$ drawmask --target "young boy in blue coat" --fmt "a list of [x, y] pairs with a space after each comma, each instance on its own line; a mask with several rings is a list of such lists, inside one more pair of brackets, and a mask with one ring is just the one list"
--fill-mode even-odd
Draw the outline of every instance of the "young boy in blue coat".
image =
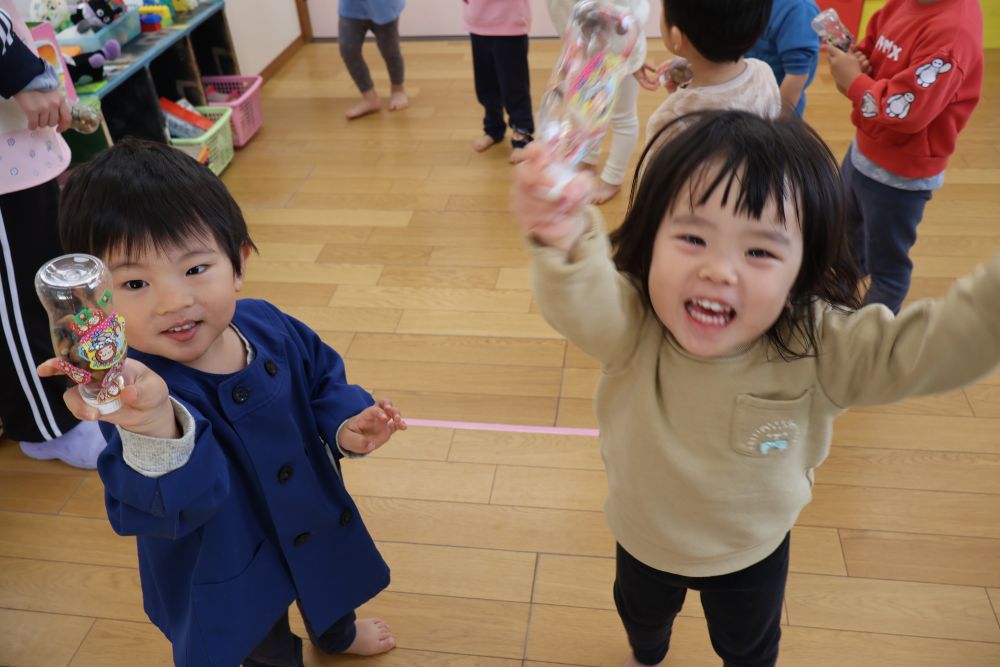
[[[263, 300], [236, 300], [252, 243], [240, 209], [220, 180], [185, 154], [161, 144], [127, 139], [75, 170], [63, 192], [59, 227], [64, 249], [101, 256], [112, 272], [114, 309], [126, 320], [129, 349], [122, 409], [100, 417], [108, 445], [98, 460], [110, 522], [118, 534], [136, 536], [145, 612], [172, 642], [175, 665], [190, 667], [302, 667], [302, 641], [289, 630], [288, 606], [297, 601], [312, 641], [324, 652], [372, 655], [392, 649], [395, 641], [385, 623], [377, 619], [356, 620], [354, 610], [389, 585], [389, 573], [343, 483], [339, 459], [369, 453], [407, 425], [389, 401], [375, 401], [364, 389], [346, 382], [342, 358], [309, 328]], [[99, 415], [72, 389], [65, 393], [65, 402], [79, 419], [94, 420]], [[38, 368], [41, 375], [58, 374], [53, 359]]]

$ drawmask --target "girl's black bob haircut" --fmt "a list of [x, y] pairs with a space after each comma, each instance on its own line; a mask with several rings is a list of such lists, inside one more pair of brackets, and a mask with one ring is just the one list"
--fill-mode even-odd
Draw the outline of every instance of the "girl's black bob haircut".
[[[836, 158], [815, 131], [798, 118], [768, 120], [743, 111], [704, 111], [680, 117], [661, 129], [650, 141], [640, 159], [625, 220], [611, 235], [617, 268], [633, 280], [651, 307], [648, 282], [655, 236], [665, 216], [678, 206], [694, 207], [705, 203], [719, 186], [723, 188], [723, 200], [738, 213], [759, 220], [768, 202], [775, 202], [780, 224], [791, 220], [800, 226], [803, 238], [803, 262], [790, 292], [788, 305], [766, 334], [782, 358], [791, 359], [813, 356], [817, 352], [815, 303], [820, 300], [842, 309], [860, 308], [859, 272], [850, 254], [845, 194]], [[665, 142], [658, 141], [663, 132], [671, 138]]]
[[178, 149], [156, 142], [132, 138], [125, 138], [72, 172], [61, 194], [59, 214], [60, 239], [65, 252], [85, 252], [102, 258], [113, 252], [120, 252], [132, 260], [148, 248], [159, 250], [182, 247], [194, 239], [214, 239], [231, 262], [237, 275], [243, 272], [241, 252], [244, 245], [256, 250], [239, 207], [221, 180], [206, 167]]

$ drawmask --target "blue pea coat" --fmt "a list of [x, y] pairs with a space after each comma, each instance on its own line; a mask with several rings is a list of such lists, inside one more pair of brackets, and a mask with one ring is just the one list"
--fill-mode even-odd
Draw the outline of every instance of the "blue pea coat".
[[172, 396], [188, 409], [196, 421], [196, 445], [187, 464], [159, 478], [146, 478], [123, 463], [121, 440], [113, 427], [102, 425], [109, 444], [98, 462], [110, 522], [117, 533], [136, 536], [144, 606], [149, 617], [172, 642], [175, 665], [182, 667], [237, 667], [296, 597], [318, 633], [387, 587], [390, 575], [343, 483], [334, 438], [342, 422], [375, 402], [359, 386], [347, 384], [341, 357], [306, 326], [264, 301], [240, 300], [233, 321], [255, 349], [256, 357], [244, 370], [228, 375], [207, 374], [157, 356], [129, 352], [165, 379]]

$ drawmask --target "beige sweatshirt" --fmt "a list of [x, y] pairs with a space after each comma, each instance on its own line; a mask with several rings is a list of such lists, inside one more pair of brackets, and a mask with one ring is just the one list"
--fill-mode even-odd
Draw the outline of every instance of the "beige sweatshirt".
[[828, 455], [834, 417], [850, 406], [874, 405], [960, 387], [993, 370], [1000, 361], [1000, 257], [957, 283], [945, 298], [914, 303], [894, 318], [888, 309], [877, 304], [849, 313], [818, 305], [819, 356], [784, 362], [763, 338], [725, 358], [701, 359], [684, 352], [666, 330], [630, 280], [615, 270], [600, 214], [590, 208], [591, 228], [568, 255], [554, 248], [533, 247], [533, 290], [544, 316], [562, 335], [602, 362], [603, 372], [594, 401], [609, 486], [605, 515], [615, 537], [629, 553], [653, 568], [689, 576], [713, 576], [740, 570], [762, 560], [778, 546], [812, 496], [813, 472]]
[[[770, 66], [765, 62], [752, 58], [745, 58], [746, 67], [741, 74], [724, 83], [700, 87], [682, 87], [671, 93], [651, 115], [646, 126], [646, 144], [664, 126], [672, 120], [690, 112], [708, 110], [743, 110], [768, 118], [777, 118], [781, 112], [780, 90]], [[665, 134], [659, 142], [667, 140]]]

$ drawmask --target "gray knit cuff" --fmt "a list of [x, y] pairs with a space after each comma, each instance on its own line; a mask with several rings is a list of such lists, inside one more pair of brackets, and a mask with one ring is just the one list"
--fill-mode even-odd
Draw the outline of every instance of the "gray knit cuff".
[[185, 407], [170, 396], [175, 418], [183, 434], [178, 439], [155, 438], [131, 432], [118, 427], [118, 432], [122, 440], [123, 458], [126, 464], [135, 471], [146, 477], [155, 478], [162, 476], [185, 465], [192, 454], [195, 444], [195, 420]]
[[335, 444], [337, 449], [342, 456], [346, 458], [364, 458], [369, 454], [352, 452], [341, 447], [339, 440], [339, 437], [341, 432], [349, 420], [344, 420], [338, 428], [335, 437]]

